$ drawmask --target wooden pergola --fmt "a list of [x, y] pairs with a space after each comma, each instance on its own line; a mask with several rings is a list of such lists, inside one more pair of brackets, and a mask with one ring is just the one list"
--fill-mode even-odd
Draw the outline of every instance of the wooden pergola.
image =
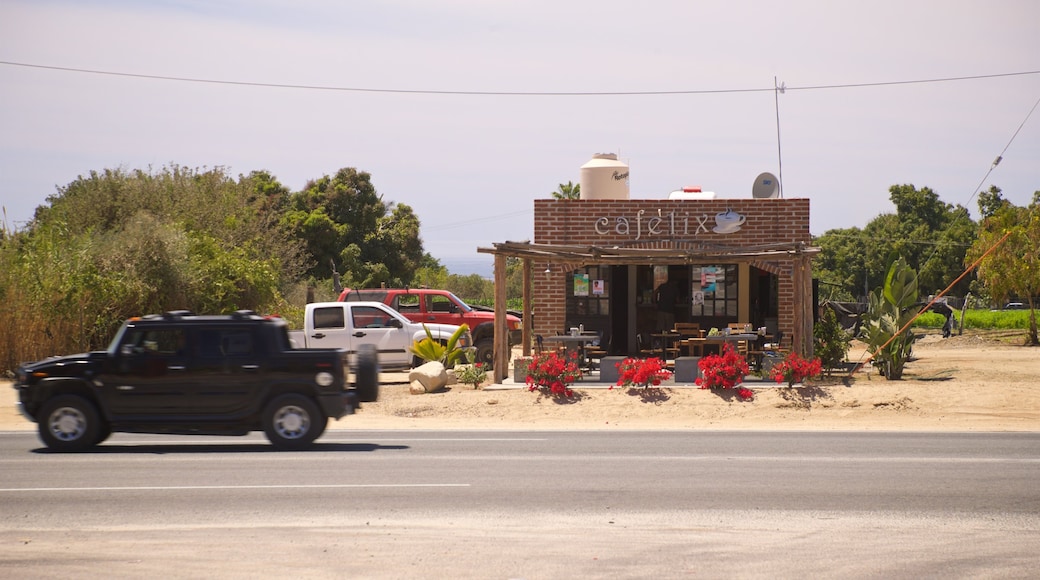
[[[513, 242], [496, 243], [493, 248], [478, 248], [477, 252], [495, 255], [494, 274], [495, 294], [494, 299], [495, 329], [506, 329], [506, 258], [521, 258], [523, 265], [523, 302], [522, 333], [523, 355], [530, 356], [532, 335], [531, 308], [532, 264], [536, 261], [567, 265], [573, 269], [589, 266], [696, 264], [724, 259], [731, 262], [780, 261], [791, 261], [794, 291], [794, 318], [793, 351], [804, 357], [812, 356], [813, 312], [811, 258], [821, 250], [804, 242], [732, 247], [677, 241], [670, 241], [672, 247], [662, 248], [630, 247], [621, 245], [599, 246], [586, 246]], [[501, 382], [507, 375], [510, 351], [507, 332], [496, 332], [494, 339], [494, 382]]]

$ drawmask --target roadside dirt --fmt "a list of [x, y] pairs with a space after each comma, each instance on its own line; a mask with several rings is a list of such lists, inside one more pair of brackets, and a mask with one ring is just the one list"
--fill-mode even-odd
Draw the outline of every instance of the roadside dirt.
[[[364, 405], [358, 414], [331, 423], [330, 429], [701, 429], [936, 431], [1040, 431], [1040, 349], [1020, 346], [1022, 333], [999, 332], [942, 338], [937, 334], [926, 334], [915, 344], [914, 358], [906, 367], [903, 380], [890, 382], [866, 367], [845, 384], [838, 378], [824, 379], [790, 390], [771, 383], [751, 384], [755, 400], [745, 402], [693, 387], [674, 387], [647, 392], [618, 388], [574, 389], [581, 395], [573, 402], [557, 402], [523, 388], [501, 389], [489, 384], [477, 390], [465, 385], [454, 385], [444, 392], [411, 396], [405, 374], [386, 375], [379, 402]], [[8, 382], [0, 384], [0, 430], [30, 430], [36, 427], [16, 413], [14, 391]], [[863, 345], [856, 343], [848, 358], [853, 362], [865, 360]]]

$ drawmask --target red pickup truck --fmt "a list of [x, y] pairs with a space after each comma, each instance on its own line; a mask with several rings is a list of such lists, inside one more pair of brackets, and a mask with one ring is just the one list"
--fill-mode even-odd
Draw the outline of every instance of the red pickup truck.
[[[380, 302], [396, 310], [413, 322], [456, 325], [467, 324], [470, 328], [477, 354], [477, 362], [482, 362], [491, 367], [493, 362], [494, 312], [474, 309], [450, 292], [445, 290], [425, 289], [352, 289], [348, 288], [343, 290], [339, 297], [339, 301], [371, 301]], [[520, 343], [522, 334], [520, 317], [512, 315], [506, 315], [510, 346]]]

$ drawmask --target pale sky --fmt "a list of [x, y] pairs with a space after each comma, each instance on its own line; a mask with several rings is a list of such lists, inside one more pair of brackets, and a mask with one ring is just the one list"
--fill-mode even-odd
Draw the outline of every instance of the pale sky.
[[[782, 175], [784, 197], [811, 199], [811, 233], [865, 224], [880, 213], [893, 213], [887, 190], [896, 183], [933, 188], [944, 202], [965, 205], [977, 218], [976, 189], [997, 185], [1012, 203], [1025, 206], [1040, 187], [1040, 110], [1033, 111], [1040, 98], [1040, 3], [1034, 0], [810, 1], [425, 0], [361, 1], [333, 0], [0, 0], [0, 62], [0, 81], [0, 198], [9, 228], [20, 228], [56, 189], [93, 170], [224, 166], [234, 175], [265, 169], [292, 190], [345, 166], [367, 171], [384, 200], [411, 205], [421, 221], [425, 249], [460, 274], [458, 263], [491, 264], [476, 248], [532, 238], [533, 200], [548, 197], [560, 182], [579, 182], [579, 168], [597, 152], [613, 152], [630, 165], [632, 198], [662, 198], [684, 186], [696, 185], [723, 198], [749, 198], [756, 175], [766, 171]], [[41, 67], [218, 81], [206, 83], [87, 73]], [[367, 91], [258, 86], [291, 85]], [[775, 96], [774, 78], [788, 89]], [[439, 94], [435, 92], [514, 93], [510, 94]], [[1004, 160], [986, 176], [998, 154]]]

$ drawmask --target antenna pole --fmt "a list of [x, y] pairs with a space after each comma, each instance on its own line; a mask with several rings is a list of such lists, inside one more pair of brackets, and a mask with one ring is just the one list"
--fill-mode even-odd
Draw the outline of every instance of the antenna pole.
[[778, 85], [776, 76], [774, 76], [774, 92], [777, 130], [778, 159], [779, 173], [778, 179], [779, 193], [779, 197], [783, 198], [782, 187], [783, 182], [782, 175], [782, 157], [781, 150], [780, 127], [780, 122], [778, 100], [778, 95], [785, 90]]

